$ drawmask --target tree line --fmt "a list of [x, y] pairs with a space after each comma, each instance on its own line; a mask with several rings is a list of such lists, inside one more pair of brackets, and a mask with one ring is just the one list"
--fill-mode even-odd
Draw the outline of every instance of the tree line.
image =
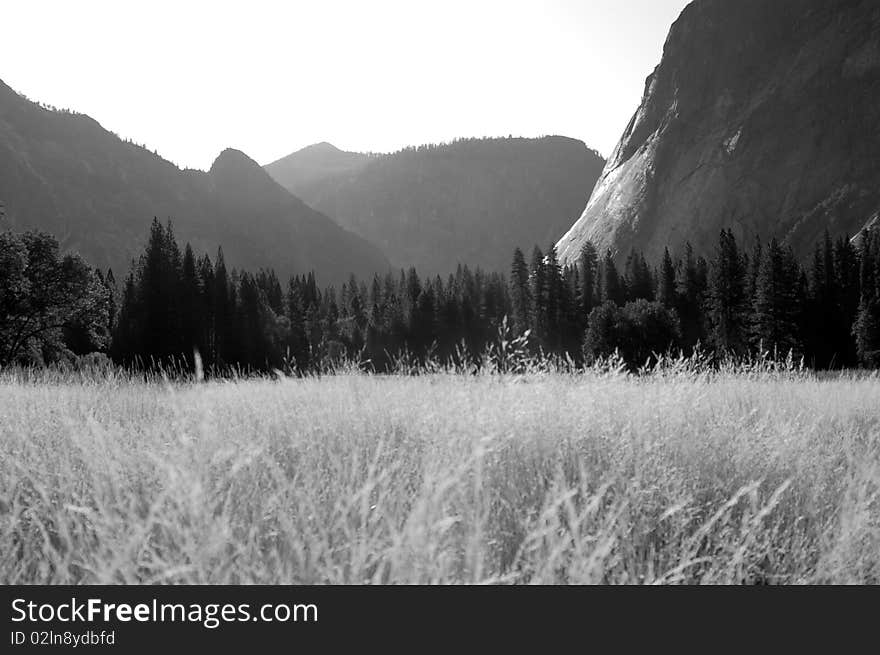
[[111, 355], [119, 363], [138, 366], [167, 366], [184, 359], [190, 365], [197, 350], [205, 368], [216, 371], [239, 370], [308, 372], [348, 358], [356, 358], [378, 372], [387, 371], [402, 354], [424, 364], [427, 358], [447, 359], [461, 352], [479, 353], [492, 337], [499, 323], [508, 311], [505, 277], [461, 267], [447, 278], [422, 279], [414, 269], [374, 277], [368, 283], [353, 276], [339, 288], [319, 288], [314, 274], [293, 276], [283, 284], [272, 270], [249, 271], [228, 270], [221, 248], [213, 260], [206, 254], [197, 257], [188, 243], [181, 251], [170, 223], [164, 226], [154, 219], [145, 250], [126, 279], [114, 328]]
[[561, 266], [553, 246], [544, 253], [536, 246], [528, 262], [522, 250], [515, 250], [509, 276], [461, 266], [449, 276], [422, 277], [412, 268], [361, 281], [353, 276], [339, 288], [320, 288], [313, 272], [282, 282], [271, 269], [252, 272], [227, 269], [221, 248], [213, 259], [178, 244], [171, 224], [153, 220], [146, 246], [119, 290], [112, 272], [94, 271], [76, 256], [60, 256], [56, 242], [48, 234], [3, 235], [0, 252], [0, 362], [41, 362], [94, 350], [104, 352], [117, 363], [135, 368], [193, 367], [197, 351], [203, 366], [211, 372], [283, 370], [294, 374], [318, 370], [349, 358], [378, 373], [394, 369], [402, 358], [411, 363], [478, 358], [498, 337], [500, 326], [510, 327], [513, 336], [526, 335], [529, 349], [537, 356], [563, 356], [580, 366], [617, 351], [634, 368], [667, 351], [691, 352], [699, 346], [724, 357], [746, 357], [767, 353], [780, 357], [791, 354], [814, 368], [880, 367], [880, 230], [865, 231], [855, 241], [823, 234], [808, 265], [802, 266], [791, 249], [774, 240], [744, 248], [729, 230], [722, 231], [712, 257], [696, 256], [689, 244], [675, 258], [667, 249], [659, 262], [649, 263], [641, 252], [631, 251], [620, 268], [611, 252], [600, 253], [588, 242], [575, 265]]

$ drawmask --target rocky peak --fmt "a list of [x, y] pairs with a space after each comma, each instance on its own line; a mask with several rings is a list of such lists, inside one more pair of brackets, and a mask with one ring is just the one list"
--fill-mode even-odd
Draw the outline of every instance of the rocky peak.
[[268, 198], [282, 191], [281, 187], [273, 180], [259, 164], [244, 153], [236, 149], [228, 148], [221, 152], [212, 165], [209, 173], [220, 192], [240, 194], [244, 193], [251, 197], [257, 197], [261, 194], [266, 194]]
[[876, 0], [697, 0], [689, 5], [671, 28], [660, 64], [647, 79], [643, 99], [612, 154], [582, 216], [558, 244], [562, 261], [573, 262], [586, 240], [620, 254], [635, 246], [656, 260], [666, 246], [678, 251], [688, 239], [698, 251], [710, 254], [721, 228], [730, 228], [742, 239], [776, 236], [787, 240], [803, 256], [826, 227], [835, 233], [856, 233], [880, 206], [880, 172], [874, 164], [880, 151], [880, 5]]
[[301, 153], [309, 152], [316, 153], [338, 153], [342, 152], [339, 148], [328, 142], [324, 141], [319, 143], [313, 144], [305, 147], [300, 150]]
[[209, 172], [211, 175], [242, 174], [246, 174], [254, 169], [261, 169], [261, 167], [251, 158], [241, 151], [233, 148], [225, 148], [218, 156], [213, 163]]

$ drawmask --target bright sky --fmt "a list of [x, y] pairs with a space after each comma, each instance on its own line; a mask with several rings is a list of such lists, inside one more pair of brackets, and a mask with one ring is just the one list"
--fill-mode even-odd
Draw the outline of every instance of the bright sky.
[[559, 134], [579, 138], [608, 156], [637, 106], [647, 76], [659, 61], [667, 31], [689, 0], [255, 0], [240, 1], [1, 0], [3, 25], [0, 37], [0, 79], [32, 99], [89, 114], [108, 129], [155, 150], [178, 165], [206, 169], [225, 146], [238, 148], [264, 164], [314, 142], [328, 141], [344, 149], [379, 152], [467, 136]]

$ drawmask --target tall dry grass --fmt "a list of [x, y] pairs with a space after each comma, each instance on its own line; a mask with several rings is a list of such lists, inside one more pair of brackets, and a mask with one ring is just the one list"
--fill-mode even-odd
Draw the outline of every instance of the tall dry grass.
[[531, 371], [524, 374], [373, 376], [350, 371], [316, 378], [196, 383], [146, 383], [115, 372], [98, 375], [13, 372], [0, 376], [0, 582], [9, 583], [875, 583], [880, 581], [880, 378], [850, 376], [820, 379], [791, 367], [742, 367], [704, 372], [681, 359], [638, 377], [611, 362], [581, 373]]

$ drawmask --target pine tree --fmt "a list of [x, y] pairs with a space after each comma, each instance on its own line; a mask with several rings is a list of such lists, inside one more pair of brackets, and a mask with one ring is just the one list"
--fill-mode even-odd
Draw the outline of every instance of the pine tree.
[[860, 254], [860, 285], [861, 291], [859, 308], [852, 332], [855, 339], [857, 355], [862, 364], [869, 367], [880, 367], [880, 283], [880, 237], [874, 229], [863, 233]]
[[108, 293], [108, 333], [111, 334], [115, 331], [119, 308], [119, 290], [113, 273], [112, 268], [108, 268], [104, 280]]
[[840, 287], [839, 296], [841, 331], [847, 335], [846, 345], [840, 349], [845, 353], [844, 365], [855, 365], [858, 359], [855, 346], [855, 342], [851, 334], [851, 327], [855, 321], [861, 298], [860, 270], [858, 253], [847, 235], [838, 239], [834, 247], [834, 262], [835, 276]]
[[531, 278], [531, 293], [533, 301], [532, 324], [532, 334], [543, 347], [546, 343], [548, 325], [547, 315], [548, 299], [546, 295], [547, 288], [546, 279], [546, 269], [545, 258], [541, 250], [535, 245], [532, 255], [530, 280]]
[[814, 253], [802, 326], [806, 347], [811, 353], [811, 363], [816, 367], [842, 366], [848, 358], [848, 343], [853, 319], [844, 323], [841, 289], [835, 264], [834, 247], [830, 234], [826, 228], [821, 242], [817, 242]]
[[747, 343], [746, 309], [749, 301], [746, 294], [747, 274], [745, 261], [738, 248], [732, 230], [721, 230], [716, 256], [712, 269], [707, 297], [707, 311], [711, 332], [711, 344], [720, 352], [743, 353]]
[[163, 347], [160, 351], [164, 361], [168, 362], [175, 366], [179, 364], [181, 359], [186, 357], [188, 348], [183, 339], [182, 310], [182, 300], [180, 292], [180, 287], [182, 276], [182, 258], [180, 249], [175, 237], [172, 221], [168, 220], [165, 227], [163, 244], [162, 277], [162, 291], [166, 305], [165, 323], [163, 329]]
[[195, 255], [189, 243], [186, 243], [182, 265], [182, 275], [179, 293], [181, 329], [181, 345], [183, 349], [183, 354], [191, 367], [193, 360], [193, 351], [201, 351], [203, 346], [200, 342], [200, 322], [202, 315], [200, 299], [200, 282], [197, 271]]
[[435, 328], [436, 300], [433, 285], [426, 285], [416, 302], [411, 325], [411, 337], [410, 341], [412, 352], [423, 361], [428, 349], [434, 340]]
[[258, 286], [264, 294], [269, 307], [276, 315], [280, 315], [284, 313], [284, 296], [280, 282], [274, 270], [261, 270], [258, 274], [256, 278]]
[[598, 253], [591, 242], [587, 241], [582, 248], [578, 266], [580, 278], [578, 289], [578, 303], [581, 319], [579, 323], [581, 332], [585, 331], [587, 324], [587, 319], [594, 308], [599, 304], [597, 293]]
[[676, 270], [669, 252], [668, 248], [664, 248], [664, 253], [658, 274], [657, 292], [656, 296], [658, 301], [662, 305], [667, 308], [675, 308], [677, 304], [676, 279]]
[[684, 260], [678, 272], [677, 289], [677, 310], [680, 320], [682, 335], [682, 341], [685, 347], [692, 348], [704, 339], [703, 315], [702, 311], [707, 284], [706, 264], [704, 260], [695, 258], [692, 246], [688, 241], [685, 246], [685, 255]]
[[234, 305], [223, 252], [221, 246], [218, 250], [214, 271], [214, 281], [212, 303], [214, 307], [214, 323], [213, 328], [215, 348], [212, 358], [216, 366], [223, 367], [233, 365], [233, 333]]
[[640, 299], [644, 299], [650, 301], [654, 301], [654, 286], [650, 270], [647, 264], [643, 254], [638, 252], [633, 248], [628, 256], [625, 268], [625, 277], [626, 299], [630, 302]]
[[757, 282], [764, 255], [763, 249], [763, 245], [759, 237], [756, 236], [752, 251], [752, 255], [749, 262], [747, 292], [748, 297], [753, 300], [755, 296], [757, 288]]
[[308, 341], [306, 333], [306, 322], [304, 300], [300, 282], [298, 278], [292, 276], [288, 283], [287, 304], [287, 315], [290, 325], [289, 342], [288, 340], [290, 363], [301, 373], [306, 372], [310, 366]]
[[214, 331], [214, 292], [215, 282], [213, 265], [208, 255], [204, 254], [198, 261], [198, 277], [200, 281], [199, 298], [200, 325], [199, 344], [199, 351], [203, 361], [204, 370], [212, 371], [216, 364], [214, 357], [216, 347]]
[[602, 279], [603, 287], [602, 296], [605, 301], [621, 306], [625, 303], [625, 289], [615, 264], [611, 250], [609, 248], [604, 256], [602, 268]]
[[797, 290], [801, 276], [800, 270], [792, 251], [783, 249], [774, 237], [761, 259], [753, 302], [752, 331], [752, 341], [754, 345], [762, 347], [765, 352], [774, 352], [778, 355], [785, 355], [792, 351], [799, 351], [801, 344], [798, 332], [798, 318], [799, 306]]
[[873, 368], [880, 367], [880, 302], [875, 298], [865, 298], [860, 305], [856, 320], [853, 326], [853, 334], [855, 338], [858, 357], [860, 362], [865, 366]]
[[138, 294], [142, 300], [143, 342], [143, 353], [155, 365], [167, 365], [183, 354], [179, 317], [180, 301], [178, 293], [180, 278], [180, 252], [174, 237], [170, 221], [165, 228], [154, 217], [145, 251], [140, 263], [136, 282]]
[[562, 271], [559, 265], [555, 246], [550, 246], [545, 257], [543, 282], [545, 287], [542, 295], [545, 303], [544, 310], [545, 333], [544, 340], [549, 351], [555, 353], [559, 353], [561, 349], [563, 322], [563, 286]]
[[529, 271], [522, 251], [516, 247], [511, 268], [510, 293], [512, 308], [512, 328], [516, 334], [521, 334], [530, 329], [532, 312], [532, 297], [529, 285]]
[[143, 366], [143, 348], [142, 323], [140, 319], [142, 315], [142, 309], [135, 282], [135, 266], [133, 262], [132, 268], [126, 279], [122, 295], [122, 300], [117, 319], [110, 352], [114, 361], [121, 364]]

